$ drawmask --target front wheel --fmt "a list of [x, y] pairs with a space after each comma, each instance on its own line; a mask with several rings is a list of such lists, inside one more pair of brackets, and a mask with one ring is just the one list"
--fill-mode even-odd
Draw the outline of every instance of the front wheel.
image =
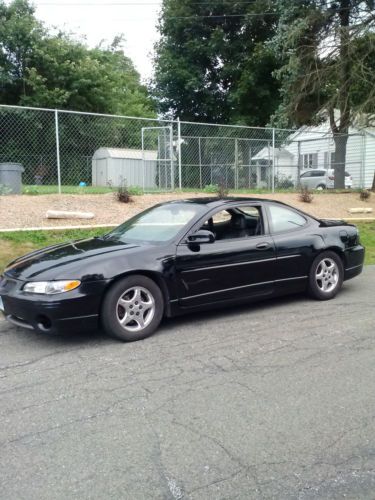
[[328, 300], [334, 298], [342, 286], [344, 270], [341, 258], [334, 252], [330, 251], [326, 251], [316, 257], [312, 265], [310, 270], [308, 290], [310, 295], [314, 298], [320, 300]]
[[141, 275], [132, 275], [118, 281], [110, 288], [105, 297], [103, 302], [101, 314], [101, 323], [107, 333], [112, 336], [124, 341], [134, 341], [143, 339], [153, 334], [162, 319], [164, 308], [164, 302], [162, 293], [160, 289], [153, 280]]

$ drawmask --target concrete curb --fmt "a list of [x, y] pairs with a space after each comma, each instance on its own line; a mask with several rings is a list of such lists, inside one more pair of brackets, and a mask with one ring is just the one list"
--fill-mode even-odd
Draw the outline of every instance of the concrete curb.
[[121, 224], [101, 224], [99, 225], [89, 225], [67, 226], [42, 227], [19, 228], [15, 228], [9, 229], [10, 228], [2, 229], [0, 227], [0, 233], [10, 232], [14, 232], [21, 231], [19, 232], [32, 231], [46, 231], [65, 230], [84, 229], [107, 228], [116, 227]]

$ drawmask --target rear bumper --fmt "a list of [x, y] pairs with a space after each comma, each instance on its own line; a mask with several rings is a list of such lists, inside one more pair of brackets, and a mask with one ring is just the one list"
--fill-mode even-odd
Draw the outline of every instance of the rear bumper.
[[356, 245], [356, 246], [346, 250], [345, 252], [344, 259], [345, 268], [344, 273], [344, 280], [347, 280], [353, 278], [361, 273], [363, 269], [365, 253], [365, 248], [361, 245]]
[[70, 292], [48, 296], [24, 293], [22, 289], [23, 283], [6, 279], [7, 285], [0, 287], [0, 294], [3, 302], [5, 318], [14, 325], [46, 334], [76, 333], [97, 328], [102, 297], [107, 283], [106, 281], [97, 281], [83, 284], [77, 289]]

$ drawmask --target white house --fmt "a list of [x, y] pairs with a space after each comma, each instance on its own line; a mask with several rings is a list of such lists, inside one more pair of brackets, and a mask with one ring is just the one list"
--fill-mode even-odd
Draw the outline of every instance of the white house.
[[[327, 169], [335, 167], [335, 145], [328, 121], [317, 126], [303, 127], [288, 136], [282, 143], [279, 148], [265, 147], [252, 158], [253, 162], [261, 169], [257, 178], [259, 187], [268, 184], [267, 180], [271, 174], [267, 175], [266, 170], [272, 171], [273, 158], [274, 159], [276, 180], [282, 185], [289, 181], [295, 184], [299, 176], [300, 171], [312, 168], [318, 168]], [[368, 188], [372, 185], [375, 168], [375, 128], [361, 128], [351, 127], [349, 131], [349, 137], [347, 142], [345, 170], [352, 176], [354, 188], [364, 187]]]

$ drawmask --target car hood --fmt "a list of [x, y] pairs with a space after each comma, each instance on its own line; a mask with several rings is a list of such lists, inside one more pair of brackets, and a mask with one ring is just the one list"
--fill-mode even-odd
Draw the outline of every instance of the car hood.
[[32, 280], [77, 279], [105, 279], [111, 274], [109, 270], [110, 264], [113, 269], [113, 258], [120, 257], [125, 261], [127, 256], [131, 253], [139, 251], [140, 244], [127, 244], [116, 240], [97, 238], [90, 238], [52, 246], [30, 253], [15, 260], [5, 269], [5, 274], [10, 277], [21, 280]]

